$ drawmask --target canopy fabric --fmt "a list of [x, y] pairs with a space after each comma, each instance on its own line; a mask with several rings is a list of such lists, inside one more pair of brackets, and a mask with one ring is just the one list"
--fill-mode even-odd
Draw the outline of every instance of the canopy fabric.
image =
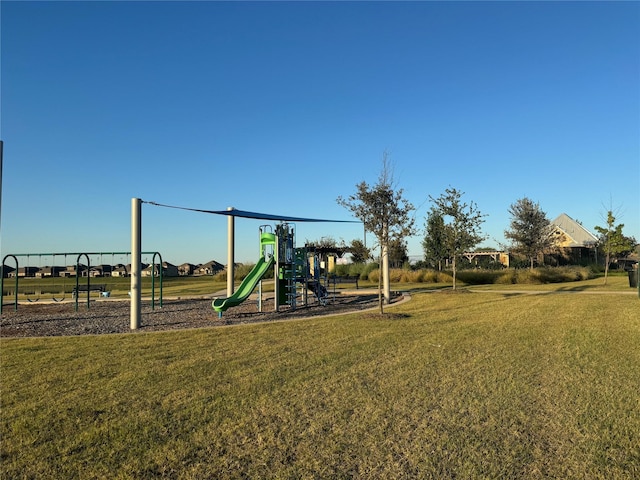
[[269, 214], [239, 210], [234, 208], [227, 210], [211, 210], [199, 209], [162, 204], [155, 202], [143, 201], [143, 203], [162, 207], [173, 208], [204, 213], [230, 216], [262, 220], [289, 222], [322, 222], [345, 223], [360, 223], [362, 222], [351, 220], [318, 219], [299, 217]]

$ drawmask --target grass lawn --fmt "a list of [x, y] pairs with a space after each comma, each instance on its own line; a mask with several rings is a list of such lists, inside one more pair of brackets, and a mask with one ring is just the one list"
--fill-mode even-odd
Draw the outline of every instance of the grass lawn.
[[385, 318], [370, 312], [336, 317], [162, 333], [1, 340], [1, 374], [0, 470], [3, 478], [386, 478], [514, 478], [640, 479], [640, 301], [636, 295], [590, 295], [522, 294], [515, 292], [414, 293], [412, 301], [389, 309]]

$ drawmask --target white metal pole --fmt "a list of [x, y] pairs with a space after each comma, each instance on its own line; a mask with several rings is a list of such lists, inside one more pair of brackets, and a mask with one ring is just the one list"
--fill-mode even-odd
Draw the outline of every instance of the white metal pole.
[[131, 284], [130, 293], [131, 297], [130, 318], [130, 328], [133, 330], [138, 329], [140, 325], [141, 307], [141, 203], [141, 199], [137, 198], [132, 198], [131, 207]]
[[384, 303], [389, 305], [391, 296], [390, 295], [390, 281], [389, 276], [390, 272], [389, 265], [389, 253], [387, 245], [382, 245], [382, 260], [381, 271], [383, 283], [383, 289]]
[[[227, 269], [227, 297], [233, 296], [234, 290], [234, 267], [235, 259], [234, 261], [235, 239], [235, 227], [234, 223], [235, 217], [232, 215], [228, 215], [228, 241], [227, 239], [228, 246]], [[231, 211], [235, 208], [231, 207], [228, 207], [227, 210]]]
[[280, 237], [283, 229], [279, 229], [277, 225], [276, 226], [275, 233], [276, 231], [274, 250], [275, 261], [274, 266], [274, 311], [277, 312], [279, 311], [279, 298], [280, 294], [279, 277], [279, 269]]

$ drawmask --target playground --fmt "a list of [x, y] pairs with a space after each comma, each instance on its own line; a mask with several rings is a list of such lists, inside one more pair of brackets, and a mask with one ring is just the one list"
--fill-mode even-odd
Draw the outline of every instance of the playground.
[[[323, 222], [356, 223], [351, 221], [302, 218], [242, 211], [231, 208], [223, 211], [210, 211], [165, 205], [132, 198], [132, 213], [131, 252], [6, 254], [3, 259], [1, 291], [2, 336], [41, 336], [116, 333], [127, 331], [125, 319], [129, 316], [129, 330], [158, 330], [231, 324], [324, 314], [343, 313], [347, 310], [374, 307], [377, 300], [375, 293], [360, 292], [349, 297], [335, 294], [335, 274], [333, 281], [333, 295], [330, 294], [331, 272], [336, 259], [331, 253], [311, 246], [296, 246], [295, 233], [295, 222]], [[141, 220], [143, 203], [156, 206], [228, 216], [227, 247], [227, 291], [209, 295], [207, 300], [192, 296], [189, 301], [183, 297], [163, 305], [162, 258], [159, 252], [142, 252]], [[261, 225], [258, 230], [259, 255], [257, 263], [236, 289], [234, 281], [235, 217], [257, 219], [275, 223]], [[91, 256], [118, 255], [123, 254], [130, 255], [131, 262], [126, 275], [132, 278], [127, 301], [111, 302], [107, 284], [92, 284], [90, 280], [96, 270], [91, 264]], [[72, 291], [74, 311], [70, 312], [65, 303], [66, 285], [62, 282], [62, 296], [51, 296], [53, 304], [36, 304], [40, 297], [30, 298], [19, 283], [20, 277], [27, 278], [32, 267], [35, 275], [48, 276], [53, 280], [52, 287], [56, 285], [56, 277], [75, 276], [75, 286]], [[151, 308], [142, 302], [142, 254], [153, 254], [151, 275]], [[51, 258], [53, 266], [56, 258], [75, 258], [76, 263], [70, 267], [49, 267], [36, 269], [29, 264], [30, 257]], [[5, 309], [5, 271], [14, 262], [12, 289], [8, 289], [6, 295], [13, 296], [13, 311], [10, 315]], [[263, 284], [265, 280], [273, 284], [273, 292], [263, 292]], [[159, 309], [156, 309], [156, 275], [159, 279]], [[102, 301], [91, 301], [92, 291], [97, 291]], [[86, 309], [80, 308], [79, 298], [86, 295]], [[19, 312], [21, 291], [24, 301]], [[212, 319], [212, 308], [218, 318]], [[80, 282], [81, 273], [87, 279]]]
[[[141, 333], [147, 332], [229, 326], [315, 317], [361, 311], [377, 308], [377, 292], [369, 290], [347, 291], [336, 295], [325, 305], [315, 304], [293, 310], [285, 307], [277, 313], [274, 308], [273, 295], [263, 301], [263, 312], [257, 312], [255, 296], [233, 308], [229, 308], [221, 318], [211, 309], [211, 298], [200, 298], [165, 300], [163, 307], [152, 309], [150, 302], [144, 302], [142, 307], [143, 323], [137, 331]], [[122, 300], [101, 300], [92, 303], [91, 309], [81, 308], [76, 312], [69, 303], [41, 302], [23, 305], [16, 311], [8, 309], [4, 312], [0, 321], [0, 337], [38, 337], [110, 334], [131, 332], [129, 325], [129, 302]]]

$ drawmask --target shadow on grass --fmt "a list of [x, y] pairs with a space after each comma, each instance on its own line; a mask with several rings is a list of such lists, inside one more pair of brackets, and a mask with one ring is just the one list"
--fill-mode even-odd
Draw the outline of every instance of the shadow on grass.
[[427, 287], [425, 286], [419, 286], [407, 288], [397, 288], [396, 291], [406, 292], [411, 294], [414, 293], [426, 293], [443, 291], [450, 290], [452, 291], [452, 286], [449, 284], [444, 284], [442, 285], [431, 285]]
[[519, 292], [512, 292], [508, 293], [503, 293], [500, 295], [504, 298], [509, 298], [516, 297], [520, 296], [527, 295], [527, 293]]
[[359, 318], [367, 320], [387, 320], [385, 321], [400, 320], [410, 318], [412, 317], [412, 315], [404, 313], [386, 312], [382, 313], [378, 312], [369, 312], [365, 313], [359, 314]]
[[600, 290], [602, 286], [598, 285], [581, 285], [577, 286], [565, 286], [557, 288], [549, 293], [560, 292], [581, 292], [591, 290]]

